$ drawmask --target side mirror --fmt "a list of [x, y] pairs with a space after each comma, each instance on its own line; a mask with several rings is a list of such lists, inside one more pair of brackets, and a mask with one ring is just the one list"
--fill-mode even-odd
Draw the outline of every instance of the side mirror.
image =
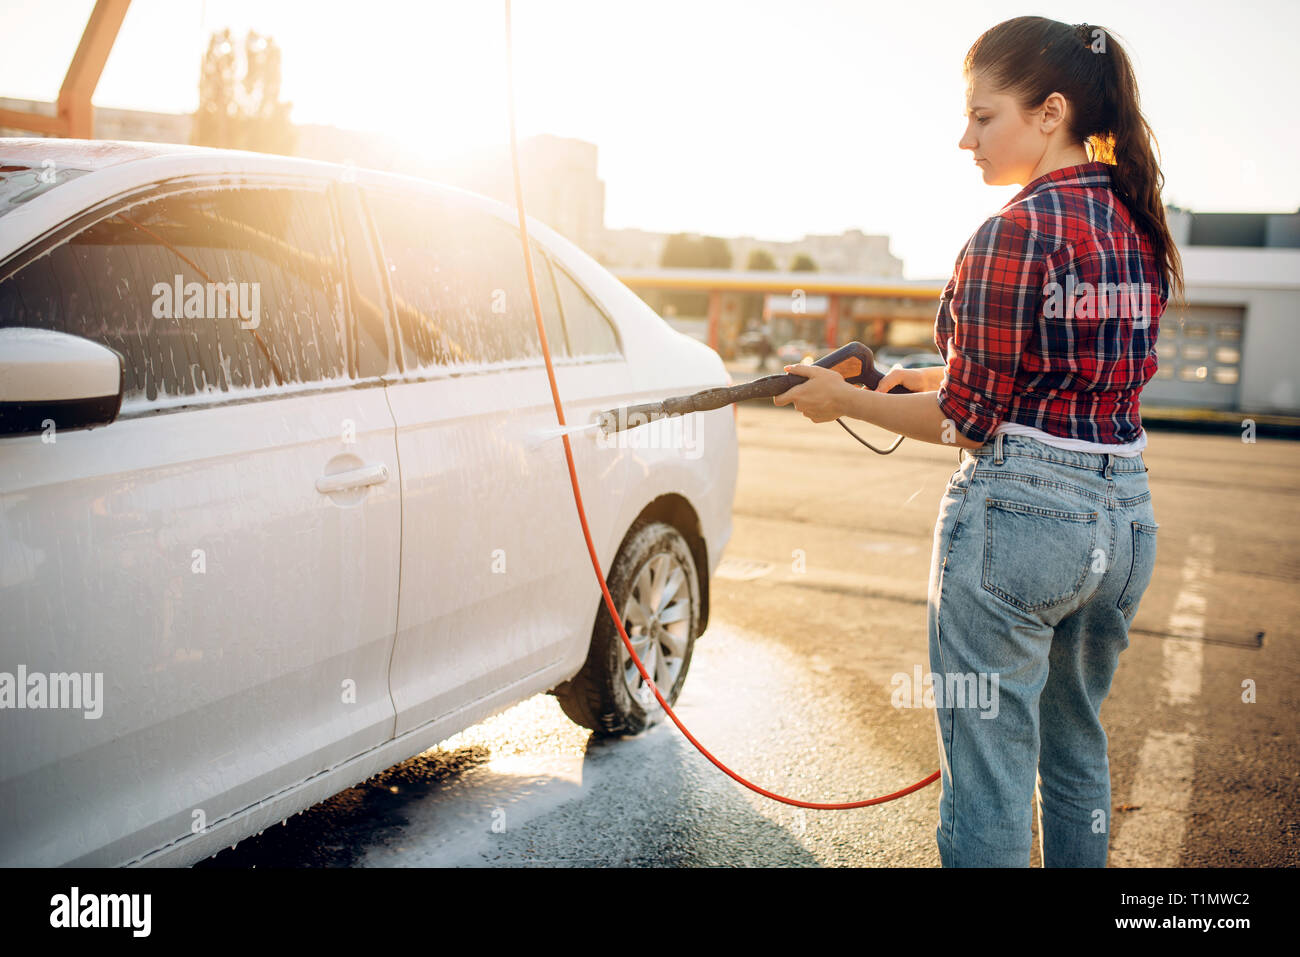
[[46, 421], [52, 421], [59, 431], [86, 429], [112, 422], [120, 411], [124, 386], [124, 359], [117, 351], [87, 339], [55, 331], [22, 327], [0, 328], [0, 436], [43, 432]]

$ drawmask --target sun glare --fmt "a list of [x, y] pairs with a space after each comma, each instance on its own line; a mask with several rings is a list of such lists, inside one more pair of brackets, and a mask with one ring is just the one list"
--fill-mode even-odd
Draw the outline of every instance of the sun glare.
[[[316, 94], [324, 88], [330, 91], [327, 114], [295, 108], [294, 121], [320, 123], [377, 134], [376, 140], [429, 162], [444, 163], [486, 144], [504, 141], [507, 137], [504, 27], [501, 9], [497, 4], [411, 4], [397, 9], [377, 43], [372, 33], [346, 50], [346, 65], [339, 65], [335, 56], [301, 49], [286, 52], [286, 97], [296, 98], [290, 83], [290, 57], [294, 58], [295, 81]], [[516, 40], [516, 60], [521, 55]]]

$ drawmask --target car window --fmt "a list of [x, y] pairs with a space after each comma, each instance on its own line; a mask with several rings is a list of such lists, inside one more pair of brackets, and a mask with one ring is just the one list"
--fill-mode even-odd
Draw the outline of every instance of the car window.
[[345, 373], [343, 283], [332, 215], [323, 191], [243, 188], [174, 194], [123, 208], [78, 233], [0, 283], [0, 324], [54, 329], [98, 341], [124, 354], [126, 397], [148, 400], [339, 377]]
[[[401, 195], [377, 189], [369, 196], [391, 284], [407, 368], [492, 363], [542, 356], [518, 234], [501, 220], [452, 199]], [[535, 243], [531, 246], [546, 332], [553, 357], [568, 355], [554, 288], [545, 259]]]
[[[547, 342], [553, 358], [567, 357], [571, 350], [563, 323], [554, 278], [554, 271], [549, 258], [536, 240], [530, 236], [529, 241], [533, 269], [537, 284]], [[536, 336], [536, 320], [529, 297], [527, 308], [530, 325]], [[518, 231], [511, 228], [510, 233], [517, 248], [521, 248]], [[526, 273], [523, 280], [527, 291]], [[539, 341], [538, 355], [541, 354]]]
[[562, 268], [556, 268], [555, 272], [565, 325], [567, 329], [573, 354], [577, 356], [620, 354], [617, 336], [610, 322], [603, 312]]
[[371, 230], [367, 213], [356, 189], [349, 187], [338, 191], [338, 196], [345, 247], [350, 299], [355, 322], [354, 341], [355, 366], [357, 377], [366, 378], [387, 373], [392, 348], [386, 299], [377, 255], [370, 237]]
[[31, 167], [22, 163], [9, 163], [0, 158], [0, 217], [56, 186], [86, 174], [88, 170], [56, 166], [53, 160], [44, 160], [42, 167]]

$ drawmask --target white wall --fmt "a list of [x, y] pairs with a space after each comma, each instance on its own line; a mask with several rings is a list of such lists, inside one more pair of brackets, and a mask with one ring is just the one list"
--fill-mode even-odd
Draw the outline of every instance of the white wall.
[[1197, 246], [1180, 248], [1190, 304], [1241, 306], [1245, 309], [1239, 398], [1240, 410], [1300, 415], [1300, 273], [1300, 250]]

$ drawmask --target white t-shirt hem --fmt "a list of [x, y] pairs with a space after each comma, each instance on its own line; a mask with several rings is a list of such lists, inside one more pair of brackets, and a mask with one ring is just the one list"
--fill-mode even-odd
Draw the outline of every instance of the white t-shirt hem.
[[1089, 452], [1108, 453], [1126, 457], [1139, 455], [1147, 444], [1147, 435], [1144, 428], [1137, 439], [1128, 443], [1099, 443], [1073, 438], [1057, 436], [1023, 424], [1004, 421], [996, 427], [989, 440], [1000, 433], [1029, 436], [1050, 446], [1069, 450]]

